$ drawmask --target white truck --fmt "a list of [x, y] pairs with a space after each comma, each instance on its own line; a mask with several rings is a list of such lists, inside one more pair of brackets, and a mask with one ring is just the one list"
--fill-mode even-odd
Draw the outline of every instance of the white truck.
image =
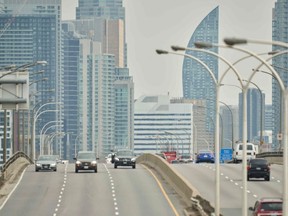
[[[251, 159], [256, 158], [256, 154], [260, 153], [259, 152], [259, 150], [258, 145], [251, 143], [247, 142], [246, 144], [247, 154], [247, 160]], [[235, 148], [233, 152], [233, 162], [235, 163], [242, 162], [243, 152], [243, 143], [238, 143]]]

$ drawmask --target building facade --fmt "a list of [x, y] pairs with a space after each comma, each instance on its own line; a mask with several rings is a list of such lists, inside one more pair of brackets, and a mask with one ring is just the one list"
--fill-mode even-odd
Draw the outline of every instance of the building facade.
[[[259, 145], [260, 141], [260, 137], [259, 135], [262, 128], [262, 133], [264, 131], [265, 127], [264, 128], [265, 112], [265, 94], [261, 92], [259, 92], [259, 90], [255, 88], [249, 88], [247, 92], [247, 111], [246, 109], [247, 117], [247, 138], [249, 142], [258, 143]], [[242, 120], [243, 118], [243, 93], [239, 93], [239, 119]], [[239, 136], [240, 140], [242, 140], [243, 134], [243, 123], [241, 120], [239, 123]], [[263, 141], [263, 136], [262, 139]], [[261, 126], [262, 123], [262, 127]]]
[[159, 95], [157, 96], [142, 96], [135, 101], [134, 126], [134, 151], [136, 154], [149, 153], [159, 153], [167, 151], [176, 151], [178, 155], [185, 154], [191, 154], [195, 151], [194, 147], [193, 128], [193, 105], [190, 103], [171, 103], [169, 95]]
[[[282, 146], [282, 140], [278, 138], [280, 138], [283, 133], [282, 128], [283, 130], [282, 110], [282, 106], [281, 99], [282, 101], [281, 91], [278, 83], [276, 79], [272, 79], [272, 98], [273, 132], [273, 140], [271, 149], [275, 150], [279, 149], [279, 146]], [[279, 41], [288, 43], [288, 13], [287, 15], [288, 0], [277, 0], [273, 9], [272, 28], [272, 39], [275, 41]], [[288, 62], [288, 58], [286, 54], [285, 55], [281, 55], [272, 59], [272, 64], [274, 68], [278, 73], [282, 80], [286, 89], [287, 87], [288, 79], [287, 74]], [[273, 50], [277, 51], [282, 50], [287, 48], [273, 46]]]
[[[57, 103], [62, 101], [63, 92], [61, 87], [63, 83], [63, 77], [61, 65], [61, 45], [61, 0], [4, 0], [2, 4], [2, 9], [0, 13], [1, 42], [0, 43], [0, 66], [5, 66], [14, 64], [18, 66], [39, 61], [45, 61], [49, 64], [44, 68], [39, 66], [29, 68], [30, 79], [30, 87], [35, 92], [31, 92], [30, 105], [32, 117], [40, 106], [50, 101]], [[43, 113], [36, 123], [36, 134], [38, 134], [42, 127], [49, 121], [61, 121], [62, 117], [62, 105], [51, 104], [46, 106], [45, 109], [50, 110], [58, 110], [58, 112], [51, 112]], [[57, 153], [61, 152], [61, 139], [55, 139], [54, 147]], [[26, 147], [31, 144], [31, 135], [29, 133], [27, 139]], [[36, 155], [40, 153], [39, 145], [36, 145]], [[63, 127], [59, 126], [55, 130], [61, 132]], [[45, 73], [37, 73], [44, 69]], [[40, 81], [47, 77], [48, 81]], [[36, 136], [37, 141], [40, 137]], [[27, 112], [25, 115], [27, 119]], [[54, 91], [48, 91], [52, 89]], [[26, 152], [29, 154], [32, 152]]]
[[[73, 137], [76, 142], [71, 144], [70, 151], [70, 156], [80, 150], [91, 150], [97, 152], [99, 157], [104, 157], [117, 148], [133, 148], [133, 131], [134, 93], [134, 85], [133, 80], [129, 73], [127, 65], [125, 34], [125, 10], [122, 4], [122, 0], [88, 1], [79, 0], [76, 10], [76, 20], [71, 20], [63, 22], [73, 33], [73, 37], [78, 38], [79, 42], [79, 63], [77, 79], [78, 93], [75, 97], [77, 101], [78, 117], [78, 128], [77, 132]], [[70, 74], [71, 70], [65, 70], [64, 74]], [[68, 86], [67, 92], [71, 91]]]
[[[185, 57], [184, 60], [182, 70], [182, 75], [183, 81], [182, 85], [183, 91], [183, 97], [187, 99], [202, 100], [206, 100], [206, 110], [207, 121], [206, 130], [213, 133], [215, 125], [211, 122], [215, 121], [215, 91], [215, 84], [209, 73], [206, 68], [191, 58]], [[210, 43], [218, 43], [219, 19], [219, 7], [216, 7], [205, 17], [197, 27], [193, 33], [190, 39], [187, 47], [191, 48], [195, 47], [194, 43], [198, 41], [204, 41]], [[186, 53], [188, 55], [192, 55], [200, 60], [206, 64], [210, 68], [214, 75], [217, 81], [218, 77], [218, 58], [212, 55], [206, 54], [206, 53], [187, 50]], [[216, 47], [210, 50], [218, 54], [218, 48]], [[212, 117], [213, 121], [208, 118]]]

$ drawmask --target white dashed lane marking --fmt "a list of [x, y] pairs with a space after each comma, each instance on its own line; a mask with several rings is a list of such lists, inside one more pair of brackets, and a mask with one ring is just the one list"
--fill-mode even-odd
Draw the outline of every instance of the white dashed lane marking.
[[60, 191], [60, 195], [58, 197], [58, 202], [54, 211], [54, 212], [53, 216], [57, 216], [57, 213], [61, 205], [60, 205], [62, 201], [63, 192], [64, 192], [67, 180], [67, 169], [68, 163], [65, 164], [65, 168], [64, 175], [63, 184]]
[[110, 172], [105, 164], [104, 165], [106, 170], [108, 174], [110, 180], [111, 190], [112, 196], [114, 203], [114, 205], [115, 215], [119, 215], [118, 202], [117, 204], [116, 194], [115, 190], [113, 177], [112, 177]]

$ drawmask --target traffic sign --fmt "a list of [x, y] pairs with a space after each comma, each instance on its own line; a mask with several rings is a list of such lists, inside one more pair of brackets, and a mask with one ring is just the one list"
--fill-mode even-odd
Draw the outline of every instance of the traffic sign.
[[222, 148], [220, 152], [220, 158], [221, 162], [227, 161], [231, 161], [232, 159], [233, 150], [230, 148]]

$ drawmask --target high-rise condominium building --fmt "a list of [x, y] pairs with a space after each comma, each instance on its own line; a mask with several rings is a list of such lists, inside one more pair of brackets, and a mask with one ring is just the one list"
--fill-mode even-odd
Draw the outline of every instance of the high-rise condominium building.
[[[66, 145], [70, 147], [70, 157], [79, 150], [92, 150], [96, 151], [99, 157], [103, 157], [115, 149], [120, 148], [133, 148], [133, 138], [134, 88], [133, 81], [126, 66], [127, 64], [125, 34], [125, 11], [122, 5], [122, 0], [86, 1], [79, 0], [76, 10], [76, 20], [72, 20], [63, 22], [63, 29], [65, 25], [66, 41], [72, 40], [79, 41], [79, 65], [66, 61], [73, 58], [64, 56], [64, 65], [66, 65], [64, 72], [64, 76], [71, 76], [72, 72], [68, 69], [73, 65], [78, 68], [77, 77], [77, 83], [78, 93], [73, 100], [77, 101], [78, 118], [76, 135], [73, 135], [72, 143]], [[66, 44], [70, 47], [65, 50], [70, 50], [70, 55], [77, 52], [72, 43]], [[64, 120], [71, 123], [67, 130], [75, 127], [75, 123], [72, 125], [73, 120]], [[65, 92], [71, 92], [76, 90], [71, 90], [67, 82], [67, 88]], [[68, 95], [64, 96], [64, 98], [68, 98]]]
[[[31, 98], [29, 98], [31, 102], [30, 108], [36, 111], [44, 104], [50, 101], [59, 102], [62, 100], [62, 87], [63, 79], [61, 71], [61, 48], [60, 44], [61, 32], [61, 0], [4, 0], [2, 3], [2, 9], [0, 12], [0, 35], [1, 39], [0, 46], [0, 66], [14, 65], [19, 66], [38, 61], [46, 61], [48, 64], [44, 68], [43, 66], [31, 67], [29, 70], [30, 75], [29, 79], [31, 84], [30, 88], [34, 92], [30, 92]], [[62, 107], [56, 104], [44, 106], [48, 110], [57, 109], [58, 112], [43, 113], [38, 119], [36, 123], [36, 134], [38, 135], [43, 126], [50, 121], [60, 121], [62, 114]], [[61, 142], [58, 138], [54, 140], [58, 143], [54, 147], [54, 153], [61, 153]], [[62, 128], [60, 126], [53, 130], [61, 132]], [[36, 154], [39, 154], [39, 146], [36, 146]], [[41, 70], [44, 70], [44, 73], [35, 73]], [[49, 79], [46, 81], [41, 81], [44, 77]], [[31, 138], [28, 134], [28, 139], [31, 144]], [[37, 144], [39, 142], [37, 135]], [[53, 132], [52, 128], [49, 133]]]
[[[213, 81], [206, 68], [191, 58], [185, 57], [184, 59], [182, 73], [183, 79], [183, 97], [187, 99], [207, 100], [206, 103], [207, 131], [211, 132], [211, 136], [213, 136], [215, 117], [215, 85]], [[212, 43], [218, 43], [218, 35], [219, 27], [218, 29], [219, 17], [219, 8], [217, 7], [209, 13], [201, 22], [197, 27], [193, 33], [188, 44], [189, 49], [194, 47], [194, 43], [198, 41]], [[192, 55], [205, 63], [212, 71], [217, 79], [218, 77], [218, 58], [214, 56], [201, 52], [191, 51], [187, 50], [185, 54]], [[217, 53], [219, 49], [215, 48], [210, 49]], [[212, 117], [213, 121], [210, 120]]]
[[[277, 0], [273, 9], [272, 31], [272, 36], [274, 41], [280, 41], [288, 43], [288, 15], [287, 10], [288, 4], [288, 0]], [[276, 79], [272, 79], [272, 95], [273, 131], [273, 138], [272, 149], [277, 150], [281, 144], [281, 140], [279, 135], [283, 134], [283, 127], [282, 125], [283, 121], [282, 114], [281, 91], [279, 85]], [[287, 54], [272, 58], [272, 64], [275, 70], [277, 71], [286, 87], [287, 88], [288, 79], [287, 74], [288, 62], [288, 58]], [[278, 51], [280, 50], [287, 49], [282, 47], [274, 46], [273, 49]]]
[[[256, 88], [249, 88], [247, 92], [247, 125], [247, 138], [249, 142], [257, 143], [259, 144], [261, 140], [260, 139], [259, 135], [262, 128], [262, 135], [265, 129], [264, 125], [265, 117], [265, 94], [261, 92]], [[239, 96], [239, 133], [240, 140], [242, 140], [243, 130], [243, 121], [242, 123], [243, 115], [243, 97], [241, 92]], [[263, 142], [263, 138], [262, 136], [262, 140]], [[262, 127], [261, 126], [262, 123]]]

